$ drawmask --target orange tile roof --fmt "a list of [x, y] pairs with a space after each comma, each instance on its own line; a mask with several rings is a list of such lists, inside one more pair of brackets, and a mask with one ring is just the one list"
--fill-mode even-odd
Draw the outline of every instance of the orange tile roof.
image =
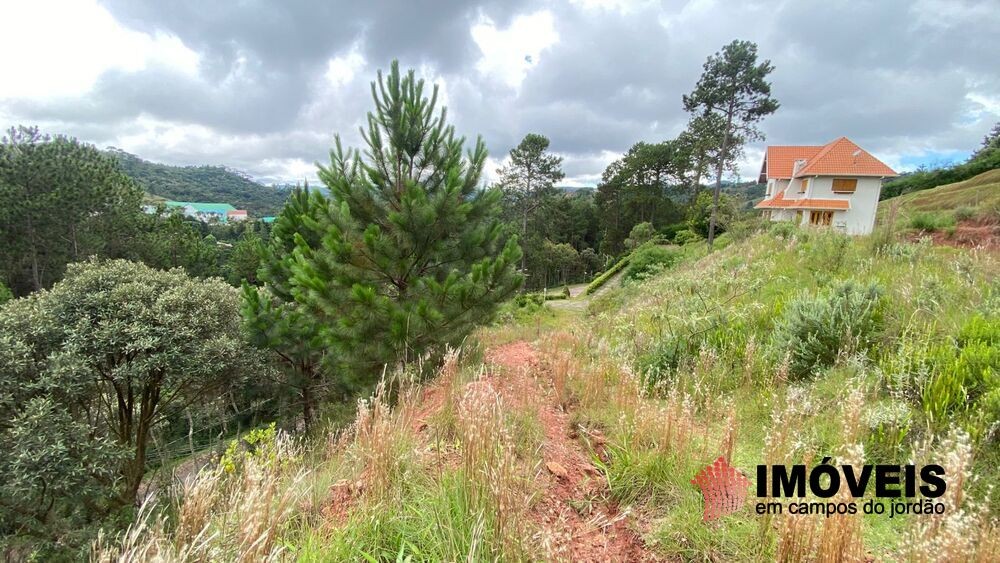
[[881, 176], [897, 176], [896, 172], [844, 136], [824, 146], [796, 175], [796, 177], [819, 175]]
[[784, 199], [780, 191], [774, 198], [763, 200], [754, 207], [757, 209], [770, 209], [774, 208], [789, 209], [807, 209], [830, 210], [846, 210], [850, 209], [850, 202], [846, 199], [820, 199], [816, 198], [798, 199]]
[[808, 160], [817, 154], [824, 147], [818, 146], [767, 146], [764, 164], [762, 168], [762, 176], [766, 176], [765, 181], [772, 178], [783, 179], [791, 179], [795, 161], [800, 160]]
[[897, 176], [896, 172], [844, 136], [823, 146], [767, 146], [761, 177], [764, 182], [768, 179], [792, 179], [796, 160], [807, 161], [793, 177], [825, 175], [866, 176]]

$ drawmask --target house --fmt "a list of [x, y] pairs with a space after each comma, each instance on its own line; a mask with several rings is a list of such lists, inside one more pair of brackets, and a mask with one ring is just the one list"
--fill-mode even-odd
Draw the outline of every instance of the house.
[[227, 212], [226, 216], [229, 221], [243, 221], [248, 218], [248, 214], [246, 210], [241, 210], [235, 209]]
[[768, 146], [761, 171], [760, 182], [766, 184], [765, 199], [754, 206], [772, 221], [791, 221], [797, 224], [830, 227], [852, 235], [869, 234], [873, 228], [883, 179], [898, 176], [893, 170], [846, 137], [842, 137], [822, 146]]

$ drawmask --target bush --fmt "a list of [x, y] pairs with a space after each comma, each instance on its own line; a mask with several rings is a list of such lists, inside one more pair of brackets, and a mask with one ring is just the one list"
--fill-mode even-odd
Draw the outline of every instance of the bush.
[[586, 289], [585, 294], [590, 295], [601, 287], [616, 274], [628, 265], [631, 256], [626, 256], [620, 260], [590, 283]]
[[796, 225], [789, 221], [780, 221], [772, 224], [769, 230], [770, 235], [786, 240], [792, 237], [792, 236], [797, 230]]
[[633, 280], [644, 279], [660, 271], [671, 267], [680, 261], [683, 255], [679, 247], [671, 246], [659, 246], [649, 245], [637, 249], [633, 254], [624, 275], [624, 280]]
[[625, 246], [630, 249], [636, 248], [652, 240], [657, 237], [657, 233], [651, 222], [643, 222], [636, 225], [632, 228], [628, 237], [624, 242]]
[[674, 243], [681, 246], [691, 243], [698, 242], [705, 240], [699, 234], [689, 229], [684, 229], [677, 231], [673, 238]]
[[801, 298], [791, 303], [777, 323], [772, 338], [772, 348], [779, 363], [787, 357], [789, 377], [801, 379], [812, 375], [816, 369], [832, 366], [841, 350], [850, 346], [859, 351], [867, 351], [882, 330], [882, 289], [873, 284], [863, 287], [849, 281], [835, 287], [824, 295]]
[[931, 212], [920, 212], [913, 215], [909, 221], [909, 227], [916, 229], [931, 232], [951, 227], [955, 225], [955, 218], [944, 214]]
[[943, 345], [938, 348], [931, 376], [921, 395], [921, 401], [930, 418], [935, 421], [944, 421], [945, 417], [959, 411], [968, 409], [989, 421], [1000, 419], [1000, 402], [995, 401], [1000, 395], [1000, 350], [997, 346], [1000, 341], [1000, 320], [977, 315], [965, 323], [956, 339], [958, 347]]
[[969, 206], [962, 206], [954, 210], [954, 217], [956, 221], [965, 221], [969, 220], [973, 218], [976, 212], [974, 208]]

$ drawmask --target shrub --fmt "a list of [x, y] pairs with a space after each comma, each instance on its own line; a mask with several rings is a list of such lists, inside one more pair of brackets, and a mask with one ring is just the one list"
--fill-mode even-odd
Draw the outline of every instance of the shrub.
[[874, 284], [862, 287], [849, 280], [820, 296], [800, 298], [789, 305], [777, 323], [772, 338], [772, 348], [780, 362], [788, 357], [788, 372], [790, 377], [800, 379], [811, 375], [816, 369], [833, 365], [839, 352], [846, 347], [851, 346], [860, 351], [866, 351], [880, 333], [882, 325], [882, 290]]
[[674, 243], [682, 246], [690, 243], [702, 241], [703, 239], [699, 234], [689, 229], [684, 229], [677, 231], [673, 238]]
[[631, 256], [626, 256], [620, 260], [590, 283], [584, 292], [588, 295], [591, 294], [601, 287], [628, 264]]
[[1000, 341], [1000, 321], [977, 315], [971, 318], [961, 329], [957, 339], [958, 348], [950, 346], [941, 346], [931, 369], [932, 374], [927, 384], [922, 390], [921, 399], [924, 408], [933, 421], [942, 421], [945, 416], [967, 408], [985, 417], [985, 420], [997, 420], [1000, 416], [999, 404], [995, 399], [1000, 391], [1000, 350], [997, 346]]
[[973, 218], [975, 214], [975, 209], [970, 206], [961, 206], [954, 210], [954, 217], [956, 221], [964, 221], [969, 220]]
[[643, 222], [636, 225], [632, 228], [628, 237], [624, 242], [625, 246], [630, 249], [636, 248], [652, 240], [657, 236], [657, 232], [650, 222]]
[[513, 301], [515, 305], [520, 308], [529, 308], [532, 306], [539, 306], [543, 304], [544, 298], [541, 294], [535, 293], [523, 293], [516, 296]]
[[673, 247], [648, 245], [637, 249], [633, 254], [624, 275], [625, 280], [634, 280], [643, 279], [655, 273], [673, 266], [682, 258], [683, 254], [678, 247]]
[[797, 228], [792, 222], [786, 221], [782, 221], [772, 224], [768, 232], [773, 236], [786, 240], [790, 238], [796, 232]]
[[911, 228], [930, 232], [943, 229], [949, 227], [954, 226], [955, 222], [955, 217], [933, 212], [920, 212], [913, 215], [910, 219], [909, 224]]

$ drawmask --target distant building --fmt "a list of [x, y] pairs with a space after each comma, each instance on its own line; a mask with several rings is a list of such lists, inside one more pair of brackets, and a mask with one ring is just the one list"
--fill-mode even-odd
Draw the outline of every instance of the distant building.
[[277, 217], [273, 216], [265, 216], [260, 219], [265, 223], [273, 223]]
[[[168, 209], [178, 209], [186, 216], [206, 222], [215, 221], [222, 222], [246, 220], [248, 216], [246, 210], [238, 210], [230, 204], [220, 203], [188, 202], [172, 201], [168, 200], [162, 203]], [[158, 206], [148, 204], [143, 206], [143, 211], [150, 214], [156, 213]]]
[[872, 231], [883, 178], [898, 176], [896, 172], [844, 136], [823, 146], [768, 146], [761, 171], [760, 182], [766, 184], [765, 199], [754, 206], [772, 221], [791, 221], [797, 224], [831, 228], [853, 235], [867, 234]]
[[231, 221], [245, 221], [248, 217], [248, 212], [245, 210], [241, 210], [235, 209], [227, 212], [227, 219]]

